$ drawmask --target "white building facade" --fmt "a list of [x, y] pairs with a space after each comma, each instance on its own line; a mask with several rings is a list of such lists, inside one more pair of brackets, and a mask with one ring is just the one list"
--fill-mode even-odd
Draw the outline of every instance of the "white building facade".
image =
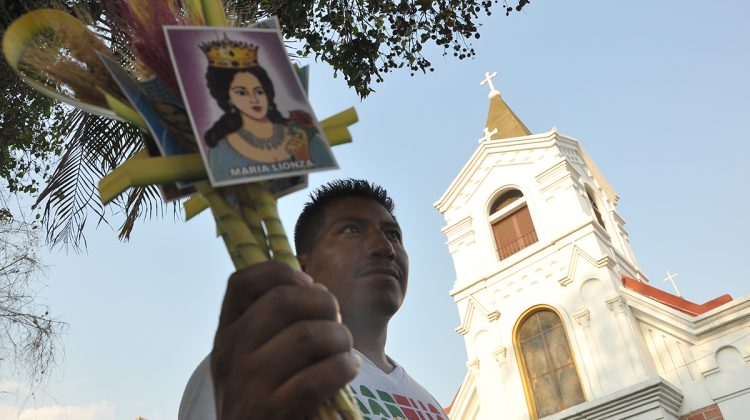
[[445, 217], [444, 232], [457, 275], [452, 295], [458, 307], [461, 323], [456, 331], [465, 338], [468, 372], [448, 413], [452, 419], [687, 419], [691, 420], [750, 419], [750, 297], [734, 301], [727, 295], [700, 306], [647, 285], [645, 276], [641, 273], [617, 208], [618, 196], [578, 141], [555, 130], [532, 135], [491, 85], [490, 108], [484, 139], [435, 206]]

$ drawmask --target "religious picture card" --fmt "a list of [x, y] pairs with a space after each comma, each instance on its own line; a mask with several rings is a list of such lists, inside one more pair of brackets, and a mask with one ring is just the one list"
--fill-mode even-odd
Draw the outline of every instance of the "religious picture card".
[[[146, 148], [150, 156], [169, 156], [193, 153], [195, 148], [192, 131], [187, 114], [179, 98], [175, 98], [156, 78], [145, 82], [139, 82], [135, 80], [117, 63], [113, 61], [105, 55], [97, 53], [100, 59], [127, 98], [144, 120], [152, 137], [146, 137]], [[167, 203], [185, 197], [195, 192], [189, 183], [177, 183], [160, 185], [163, 198]]]
[[[157, 142], [160, 153], [164, 156], [187, 154], [192, 152], [191, 147], [194, 143], [187, 115], [180, 100], [167, 94], [167, 88], [159, 89], [157, 95], [152, 94], [155, 89], [143, 89], [150, 85], [160, 83], [155, 79], [150, 83], [140, 83], [131, 78], [129, 74], [123, 70], [121, 66], [104, 55], [98, 54], [101, 60], [129, 101], [135, 107], [146, 123], [152, 135]], [[179, 117], [171, 118], [174, 114]]]
[[263, 28], [232, 28], [164, 26], [172, 62], [212, 186], [224, 186], [294, 176], [327, 169], [336, 169], [337, 165], [298, 77], [289, 59], [278, 30]]

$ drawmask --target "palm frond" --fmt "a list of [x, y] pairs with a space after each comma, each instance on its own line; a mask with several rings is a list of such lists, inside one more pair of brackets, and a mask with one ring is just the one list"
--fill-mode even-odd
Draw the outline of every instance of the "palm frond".
[[[137, 220], [144, 218], [152, 218], [154, 214], [163, 215], [164, 206], [158, 188], [153, 186], [132, 188], [124, 205], [124, 210], [126, 215], [126, 219], [121, 226], [118, 238], [121, 240], [129, 240], [131, 234]], [[177, 208], [175, 205], [175, 212]]]
[[90, 168], [85, 158], [86, 126], [88, 121], [95, 117], [77, 110], [73, 110], [68, 114], [66, 128], [81, 127], [80, 131], [75, 131], [67, 143], [66, 150], [48, 183], [39, 196], [34, 206], [38, 206], [44, 202], [43, 219], [48, 242], [53, 245], [63, 245], [78, 250], [82, 241], [85, 247], [85, 240], [82, 234], [86, 223], [89, 210], [104, 218], [104, 209], [100, 202], [91, 199], [95, 196], [95, 184], [99, 174], [97, 168]]
[[[97, 186], [100, 179], [133, 155], [142, 147], [141, 133], [128, 124], [85, 113], [79, 110], [71, 110], [63, 130], [71, 133], [66, 143], [66, 151], [44, 190], [39, 195], [36, 205], [44, 204], [43, 219], [48, 241], [52, 246], [62, 246], [79, 250], [81, 245], [85, 245], [83, 231], [90, 211], [99, 218], [98, 223], [107, 223], [105, 210], [98, 197]], [[126, 219], [137, 219], [143, 212], [142, 205], [152, 208], [160, 208], [160, 200], [154, 200], [152, 192], [140, 199], [128, 197], [125, 202], [117, 202], [127, 215]], [[132, 225], [121, 237], [127, 238], [132, 230]], [[138, 196], [141, 192], [131, 191], [131, 195]]]

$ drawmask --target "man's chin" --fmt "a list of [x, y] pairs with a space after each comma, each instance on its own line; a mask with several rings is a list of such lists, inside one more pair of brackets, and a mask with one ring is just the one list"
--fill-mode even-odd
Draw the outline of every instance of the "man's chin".
[[371, 303], [372, 309], [381, 315], [390, 317], [394, 315], [400, 308], [403, 302], [403, 298], [399, 295], [400, 296], [384, 295], [373, 297]]

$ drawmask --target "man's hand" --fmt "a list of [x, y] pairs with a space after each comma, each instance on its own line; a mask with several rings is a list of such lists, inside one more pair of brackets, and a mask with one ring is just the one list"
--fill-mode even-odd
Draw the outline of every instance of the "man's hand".
[[217, 406], [217, 418], [221, 420], [248, 419], [291, 419], [304, 418], [355, 377], [359, 366], [359, 359], [352, 352], [352, 338], [348, 329], [338, 322], [338, 304], [335, 297], [321, 286], [314, 285], [309, 276], [276, 262], [266, 262], [238, 271], [230, 277], [211, 356], [211, 367]]

